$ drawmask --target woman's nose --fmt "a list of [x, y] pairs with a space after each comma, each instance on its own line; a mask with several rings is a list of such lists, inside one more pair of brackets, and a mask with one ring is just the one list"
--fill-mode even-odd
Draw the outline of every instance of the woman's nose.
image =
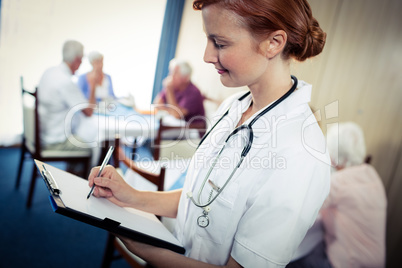
[[208, 41], [206, 47], [204, 54], [204, 62], [208, 63], [212, 63], [213, 64], [217, 62], [218, 61], [217, 52], [215, 47], [211, 41]]

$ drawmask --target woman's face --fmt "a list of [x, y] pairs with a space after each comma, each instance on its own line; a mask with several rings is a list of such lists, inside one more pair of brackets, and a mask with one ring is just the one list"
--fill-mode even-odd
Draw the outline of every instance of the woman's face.
[[94, 71], [102, 71], [103, 67], [103, 58], [98, 58], [100, 59], [93, 60], [91, 64], [92, 64]]
[[204, 23], [204, 30], [208, 39], [203, 61], [214, 65], [221, 77], [221, 81], [224, 86], [233, 87], [247, 86], [251, 87], [262, 82], [263, 74], [267, 71], [268, 63], [268, 59], [260, 52], [258, 52], [258, 44], [247, 29], [240, 24], [238, 15], [221, 7], [221, 6], [214, 4], [201, 9]]

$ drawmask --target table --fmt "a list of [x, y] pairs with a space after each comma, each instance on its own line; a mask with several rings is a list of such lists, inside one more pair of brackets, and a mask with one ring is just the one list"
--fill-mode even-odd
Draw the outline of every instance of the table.
[[104, 111], [100, 113], [99, 110], [90, 117], [81, 116], [79, 126], [77, 129], [77, 135], [84, 138], [84, 140], [91, 148], [98, 147], [105, 141], [114, 139], [118, 134], [122, 141], [126, 143], [126, 139], [136, 137], [142, 137], [145, 139], [153, 139], [156, 137], [159, 126], [159, 120], [162, 118], [164, 125], [185, 127], [186, 121], [177, 119], [170, 115], [148, 115], [140, 114], [131, 107], [125, 106], [117, 102], [111, 102]]
[[114, 140], [117, 134], [123, 144], [133, 144], [133, 139], [140, 137], [144, 140], [156, 138], [159, 127], [159, 122], [161, 117], [165, 125], [186, 127], [186, 121], [174, 118], [173, 116], [164, 114], [162, 118], [160, 114], [152, 115], [148, 115], [140, 114], [131, 107], [123, 105], [117, 101], [113, 101], [107, 105], [100, 103], [97, 110], [91, 117], [87, 117], [81, 114], [77, 114], [79, 122], [75, 132], [82, 140], [77, 142], [77, 146], [82, 146], [86, 148], [92, 148], [93, 153], [92, 158], [92, 165], [97, 165], [103, 154], [104, 144]]

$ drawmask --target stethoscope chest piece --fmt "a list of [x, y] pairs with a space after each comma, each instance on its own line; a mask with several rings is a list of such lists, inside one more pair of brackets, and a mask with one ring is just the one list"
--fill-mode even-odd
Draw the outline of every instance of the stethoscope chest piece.
[[197, 218], [197, 222], [198, 226], [203, 227], [201, 228], [206, 228], [209, 224], [209, 217], [206, 215], [208, 215], [206, 211], [203, 211], [203, 215], [201, 215]]

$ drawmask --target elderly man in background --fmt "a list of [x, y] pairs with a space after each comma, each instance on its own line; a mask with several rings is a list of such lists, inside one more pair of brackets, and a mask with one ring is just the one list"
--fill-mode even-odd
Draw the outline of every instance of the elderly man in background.
[[192, 68], [187, 62], [180, 60], [172, 59], [169, 64], [169, 75], [164, 79], [163, 84], [164, 87], [162, 91], [154, 100], [154, 104], [157, 104], [157, 109], [166, 111], [177, 119], [183, 119], [188, 122], [205, 122], [205, 113], [203, 103], [204, 99], [200, 91], [191, 81]]
[[73, 116], [68, 116], [75, 110], [86, 117], [90, 117], [93, 113], [95, 102], [94, 92], [86, 100], [82, 92], [72, 80], [72, 76], [79, 67], [82, 61], [83, 53], [83, 44], [73, 40], [69, 40], [64, 43], [62, 51], [63, 61], [60, 65], [49, 68], [45, 71], [40, 80], [38, 90], [38, 110], [40, 119], [41, 141], [44, 148], [49, 149], [72, 151], [85, 151], [90, 152], [91, 148], [84, 148], [81, 138], [75, 135], [68, 136], [74, 133], [74, 123]]

